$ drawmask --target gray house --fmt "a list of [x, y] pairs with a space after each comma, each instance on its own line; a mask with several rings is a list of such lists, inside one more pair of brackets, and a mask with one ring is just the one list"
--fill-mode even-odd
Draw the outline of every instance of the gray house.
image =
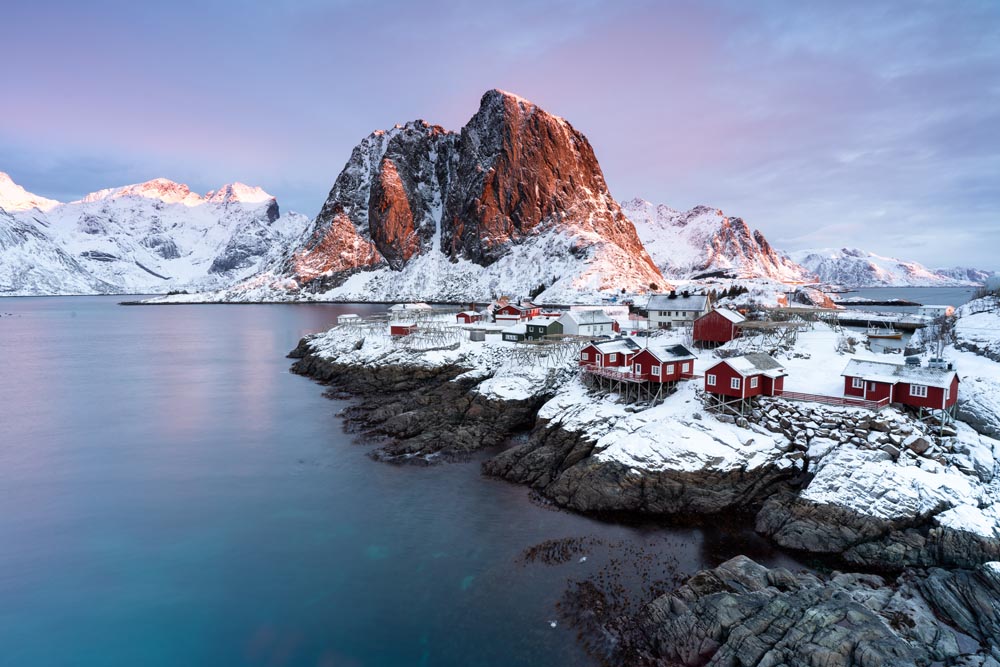
[[709, 312], [711, 308], [710, 298], [706, 295], [693, 295], [686, 291], [679, 294], [673, 291], [668, 294], [659, 294], [651, 296], [647, 305], [648, 316], [651, 328], [674, 328], [680, 326], [691, 326], [695, 320]]

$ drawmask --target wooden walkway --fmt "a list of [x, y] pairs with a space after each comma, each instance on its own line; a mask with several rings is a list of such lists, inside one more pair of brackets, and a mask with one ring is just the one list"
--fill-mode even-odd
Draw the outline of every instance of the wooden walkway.
[[889, 400], [886, 398], [876, 401], [861, 399], [820, 395], [797, 392], [780, 391], [776, 393], [775, 397], [793, 401], [821, 403], [822, 404], [844, 407], [856, 407], [866, 409], [877, 412], [888, 405]]

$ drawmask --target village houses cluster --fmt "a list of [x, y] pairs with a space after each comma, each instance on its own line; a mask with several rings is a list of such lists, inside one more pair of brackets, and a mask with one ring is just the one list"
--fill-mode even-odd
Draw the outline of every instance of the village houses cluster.
[[[715, 348], [740, 338], [753, 323], [737, 310], [713, 306], [710, 296], [686, 292], [652, 295], [643, 310], [617, 305], [578, 307], [563, 310], [543, 308], [524, 299], [515, 303], [504, 297], [482, 311], [472, 308], [455, 314], [455, 324], [468, 328], [472, 341], [484, 341], [487, 330], [499, 334], [504, 342], [527, 343], [572, 339], [580, 342], [578, 364], [586, 383], [619, 393], [627, 400], [658, 402], [674, 391], [679, 381], [702, 379], [708, 407], [740, 415], [753, 408], [758, 397], [777, 397], [878, 410], [892, 403], [918, 410], [920, 417], [942, 424], [954, 422], [959, 378], [952, 365], [936, 358], [924, 366], [915, 356], [903, 362], [851, 359], [841, 373], [844, 384], [843, 396], [827, 396], [785, 391], [786, 370], [775, 358], [757, 351], [719, 359], [696, 375], [697, 354], [674, 338], [650, 337], [652, 331], [677, 328], [689, 332], [690, 345], [703, 349]], [[435, 311], [424, 303], [402, 303], [389, 308], [391, 336], [409, 336], [420, 330], [420, 321]], [[359, 316], [343, 315], [341, 324]]]

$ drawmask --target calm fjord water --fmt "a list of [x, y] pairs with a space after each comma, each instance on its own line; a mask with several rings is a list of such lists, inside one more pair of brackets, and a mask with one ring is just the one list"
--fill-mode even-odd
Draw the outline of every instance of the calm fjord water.
[[[480, 477], [476, 463], [417, 468], [374, 463], [344, 430], [336, 414], [345, 404], [324, 398], [320, 385], [289, 373], [285, 355], [303, 334], [331, 327], [338, 313], [380, 310], [377, 306], [299, 305], [120, 307], [112, 297], [0, 299], [0, 641], [0, 665], [89, 666], [297, 665], [334, 666], [587, 664], [569, 628], [548, 624], [568, 578], [580, 579], [600, 568], [600, 558], [557, 566], [518, 564], [523, 549], [549, 538], [592, 535], [608, 541], [653, 545], [687, 572], [759, 546], [750, 538], [703, 531], [611, 525], [529, 503], [527, 489]], [[763, 562], [791, 562], [763, 551]]]

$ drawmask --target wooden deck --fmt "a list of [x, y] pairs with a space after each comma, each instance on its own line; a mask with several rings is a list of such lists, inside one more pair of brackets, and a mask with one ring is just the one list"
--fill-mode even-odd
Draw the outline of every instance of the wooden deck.
[[853, 398], [828, 396], [797, 392], [782, 391], [775, 394], [775, 398], [783, 398], [787, 400], [805, 402], [811, 402], [844, 407], [856, 407], [870, 410], [876, 412], [887, 406], [889, 402], [888, 398], [875, 401]]

